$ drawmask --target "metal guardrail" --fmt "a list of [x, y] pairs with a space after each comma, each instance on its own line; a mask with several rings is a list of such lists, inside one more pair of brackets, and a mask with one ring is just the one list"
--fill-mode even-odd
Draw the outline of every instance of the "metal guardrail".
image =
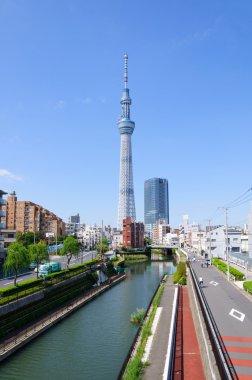
[[[167, 380], [174, 378], [174, 369], [178, 374], [177, 379], [182, 378], [183, 374], [183, 354], [182, 356], [183, 348], [183, 325], [181, 297], [182, 295], [182, 290], [181, 286], [178, 286], [176, 293], [174, 302], [173, 307], [173, 312], [171, 322], [171, 342], [169, 359]], [[179, 318], [179, 307], [181, 314]], [[179, 343], [181, 347], [177, 347]], [[179, 338], [177, 335], [179, 332]], [[176, 359], [176, 354], [178, 356]]]
[[220, 333], [209, 306], [205, 296], [201, 288], [198, 283], [194, 270], [189, 262], [189, 266], [194, 284], [198, 297], [203, 314], [206, 325], [211, 342], [217, 365], [222, 379], [233, 380], [239, 380], [235, 370], [225, 346]]

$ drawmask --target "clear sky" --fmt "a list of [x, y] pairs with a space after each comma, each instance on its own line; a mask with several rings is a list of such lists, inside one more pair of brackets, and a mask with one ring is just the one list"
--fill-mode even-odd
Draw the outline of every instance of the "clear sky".
[[[132, 137], [135, 193], [137, 219], [143, 220], [144, 181], [155, 176], [169, 179], [170, 207], [170, 222], [173, 227], [181, 223], [183, 214], [189, 214], [190, 221], [205, 224], [207, 218], [212, 217], [212, 223], [224, 223], [224, 214], [216, 209], [237, 197], [251, 187], [252, 147], [252, 0], [158, 0], [152, 1], [84, 0], [0, 0], [0, 188], [8, 192], [16, 190], [19, 200], [29, 200], [42, 205], [66, 220], [79, 211], [82, 222], [116, 225], [119, 183], [120, 136], [116, 124], [121, 112], [120, 99], [123, 86], [123, 53], [129, 54], [129, 87], [132, 100], [131, 115], [137, 126]], [[229, 210], [229, 223], [241, 225], [247, 221], [249, 203]]]

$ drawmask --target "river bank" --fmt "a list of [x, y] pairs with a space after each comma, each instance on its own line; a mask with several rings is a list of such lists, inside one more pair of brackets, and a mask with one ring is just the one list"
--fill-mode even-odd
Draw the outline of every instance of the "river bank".
[[126, 278], [126, 274], [120, 274], [113, 277], [98, 287], [84, 293], [84, 295], [72, 300], [68, 302], [63, 306], [59, 308], [37, 322], [24, 329], [21, 330], [18, 334], [11, 338], [2, 342], [0, 346], [0, 362], [8, 357], [41, 334], [71, 314], [78, 309], [115, 285]]

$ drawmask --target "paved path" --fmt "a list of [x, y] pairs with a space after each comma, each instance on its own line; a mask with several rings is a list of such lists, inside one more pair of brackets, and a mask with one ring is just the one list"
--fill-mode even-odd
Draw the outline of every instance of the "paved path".
[[183, 287], [182, 292], [183, 290], [183, 380], [204, 380], [205, 378], [200, 351], [193, 320], [192, 313], [189, 302], [188, 291], [186, 287]]
[[241, 291], [232, 283], [228, 282], [225, 276], [214, 267], [202, 268], [200, 262], [196, 260], [192, 265], [195, 271], [197, 278], [202, 277], [204, 282], [203, 290], [210, 308], [230, 357], [240, 380], [252, 380], [252, 301], [243, 295]]
[[173, 276], [169, 276], [164, 288], [164, 292], [159, 305], [162, 309], [159, 320], [153, 340], [150, 353], [148, 360], [150, 364], [149, 366], [145, 368], [142, 380], [161, 380], [163, 376], [167, 351], [170, 326], [175, 287], [173, 284]]

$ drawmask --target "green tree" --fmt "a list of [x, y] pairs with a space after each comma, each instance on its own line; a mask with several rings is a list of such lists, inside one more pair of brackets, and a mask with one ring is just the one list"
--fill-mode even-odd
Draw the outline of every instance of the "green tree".
[[96, 246], [96, 248], [97, 252], [102, 254], [108, 251], [109, 247], [108, 246], [108, 242], [107, 238], [102, 238], [102, 240], [101, 238]]
[[70, 262], [73, 255], [76, 257], [78, 257], [80, 249], [80, 245], [77, 239], [72, 236], [69, 236], [64, 240], [62, 249], [60, 250], [60, 254], [66, 256], [67, 256], [67, 267], [69, 267]]
[[153, 244], [152, 243], [152, 241], [150, 237], [146, 236], [145, 236], [144, 240], [144, 244], [145, 246]]
[[44, 261], [48, 260], [49, 255], [48, 252], [47, 246], [44, 242], [40, 242], [37, 244], [31, 244], [28, 249], [29, 251], [30, 261], [34, 261], [36, 263], [37, 273], [37, 279], [38, 277], [38, 268], [40, 264]]
[[[17, 242], [21, 243], [22, 244], [23, 244], [27, 249], [29, 245], [34, 244], [34, 232], [28, 231], [30, 232], [17, 232], [16, 236]], [[37, 243], [40, 241], [42, 237], [40, 232], [36, 232], [35, 235], [35, 242]]]
[[7, 256], [4, 265], [4, 271], [6, 274], [9, 270], [13, 271], [15, 275], [14, 280], [14, 284], [16, 287], [17, 277], [21, 268], [24, 267], [29, 264], [30, 260], [29, 255], [27, 249], [20, 243], [16, 242], [10, 244], [7, 249]]

